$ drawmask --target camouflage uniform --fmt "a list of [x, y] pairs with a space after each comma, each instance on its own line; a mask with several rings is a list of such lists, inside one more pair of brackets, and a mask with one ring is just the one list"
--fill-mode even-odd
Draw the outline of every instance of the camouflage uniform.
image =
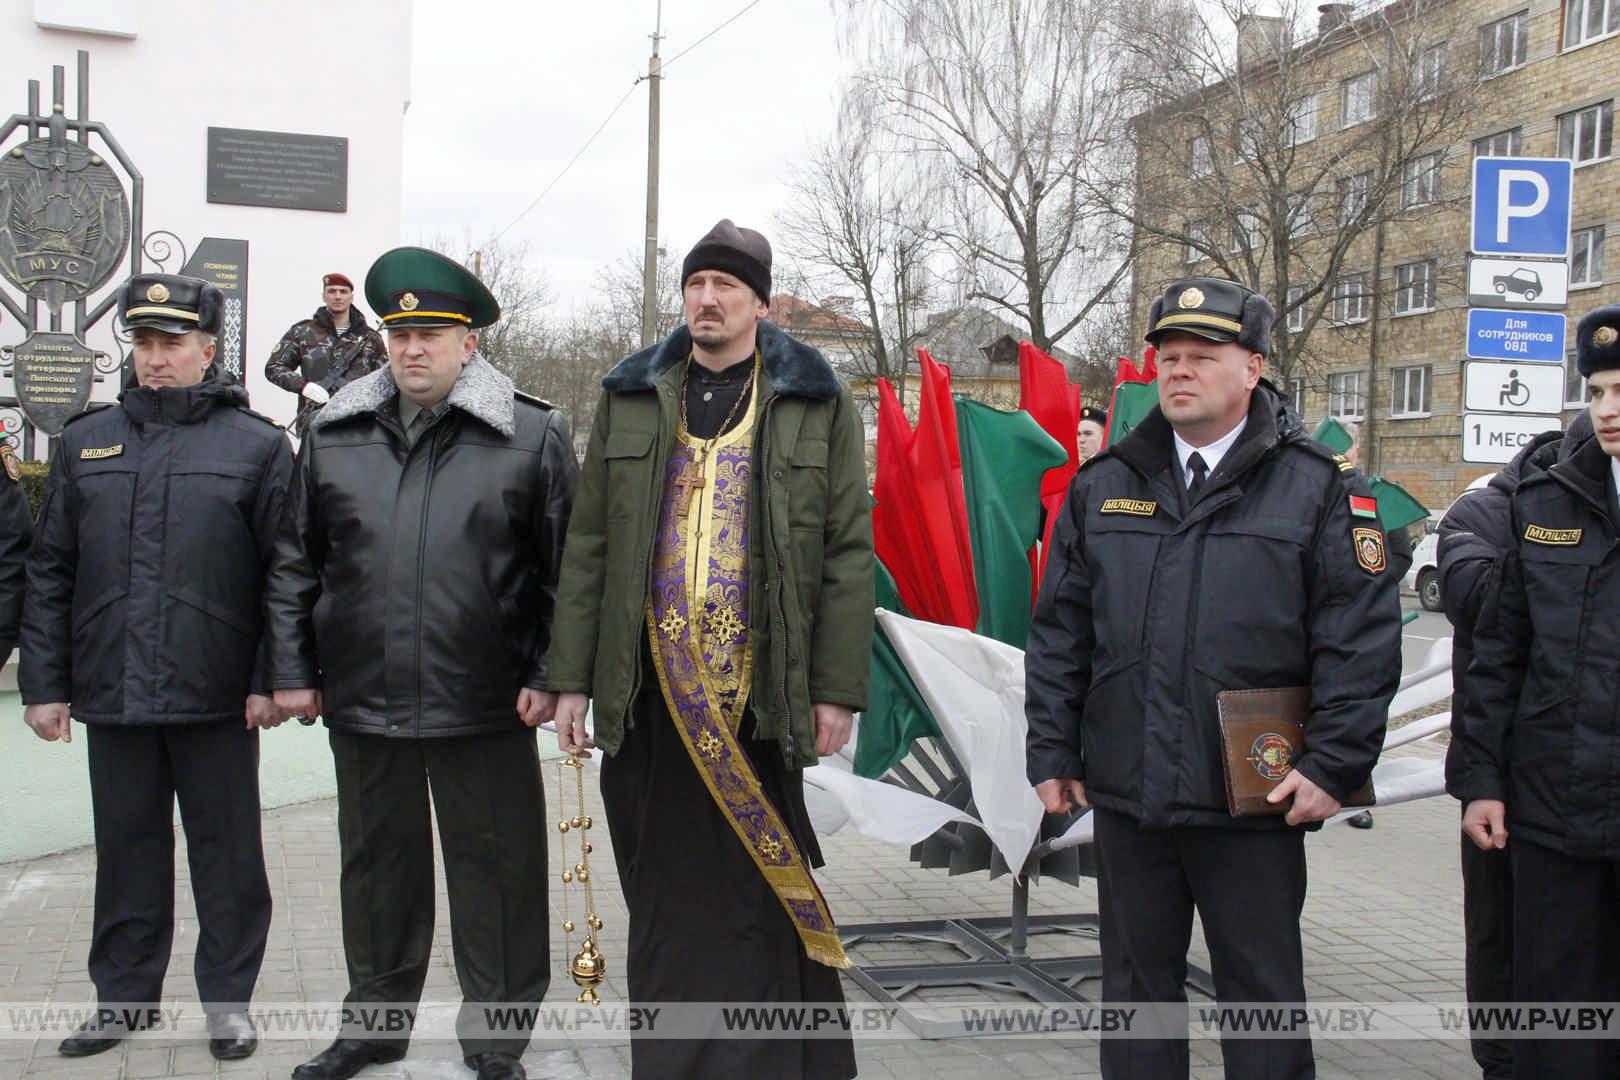
[[[387, 349], [380, 334], [367, 323], [363, 314], [356, 308], [350, 308], [348, 331], [340, 336], [336, 332], [330, 311], [322, 305], [311, 318], [293, 324], [277, 345], [265, 367], [265, 374], [270, 383], [299, 395], [307, 383], [314, 382], [332, 394], [349, 383], [385, 365], [388, 360]], [[295, 435], [302, 435], [310, 417], [320, 406], [300, 396], [298, 412], [291, 429]]]

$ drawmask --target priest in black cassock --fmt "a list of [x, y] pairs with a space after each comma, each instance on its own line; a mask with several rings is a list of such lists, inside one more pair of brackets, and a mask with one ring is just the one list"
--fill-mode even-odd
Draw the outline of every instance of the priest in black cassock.
[[[828, 905], [809, 872], [823, 862], [804, 804], [802, 770], [848, 741], [854, 712], [865, 705], [873, 615], [873, 565], [862, 424], [850, 393], [821, 354], [768, 323], [771, 247], [762, 235], [723, 219], [687, 255], [682, 271], [686, 323], [663, 341], [624, 360], [605, 376], [565, 546], [557, 608], [568, 628], [553, 642], [548, 687], [560, 693], [556, 717], [561, 748], [576, 755], [603, 748], [602, 795], [629, 916], [628, 991], [636, 1003], [829, 1003], [843, 1009], [838, 970], [848, 966]], [[852, 1044], [844, 1031], [838, 1037], [634, 1040], [633, 1073], [648, 1080], [703, 1077], [842, 1078], [856, 1074]], [[594, 698], [594, 739], [586, 735], [585, 714]]]

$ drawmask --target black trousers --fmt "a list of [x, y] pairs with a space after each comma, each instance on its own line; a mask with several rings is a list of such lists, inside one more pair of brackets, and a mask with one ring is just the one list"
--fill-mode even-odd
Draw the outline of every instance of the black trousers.
[[[1461, 867], [1465, 928], [1465, 973], [1468, 1001], [1481, 1004], [1504, 1003], [1513, 1000], [1513, 880], [1511, 855], [1507, 850], [1482, 850], [1466, 835], [1461, 836]], [[1486, 1080], [1507, 1080], [1512, 1076], [1513, 1054], [1511, 1041], [1477, 1033], [1471, 1039], [1472, 1054]]]
[[97, 865], [92, 938], [88, 967], [101, 1003], [155, 1008], [160, 1001], [173, 938], [174, 894], [174, 809], [177, 799], [185, 834], [199, 933], [193, 970], [203, 1006], [243, 1007], [250, 1001], [264, 953], [272, 909], [260, 829], [258, 733], [233, 722], [194, 725], [126, 726], [86, 725]]
[[[1544, 1002], [1614, 1002], [1620, 999], [1620, 861], [1577, 859], [1512, 835], [1507, 849], [1512, 857], [1513, 888], [1513, 998], [1522, 1005]], [[1514, 1076], [1520, 1080], [1598, 1080], [1620, 1077], [1620, 1055], [1613, 1040], [1514, 1040]]]
[[[1104, 1001], [1174, 1003], [1186, 1002], [1187, 955], [1195, 909], [1203, 924], [1219, 1003], [1302, 1002], [1305, 998], [1299, 919], [1307, 889], [1303, 834], [1296, 830], [1251, 830], [1208, 828], [1143, 829], [1128, 815], [1095, 809]], [[1316, 1075], [1309, 1038], [1297, 1039], [1222, 1039], [1224, 1067], [1228, 1080], [1308, 1080]], [[1102, 1073], [1108, 1080], [1164, 1080], [1189, 1075], [1188, 1046], [1185, 1040], [1105, 1039], [1101, 1045]]]
[[[407, 740], [331, 731], [338, 795], [343, 939], [350, 983], [345, 1006], [399, 1005], [415, 1010], [430, 962], [435, 914], [434, 861], [430, 813], [436, 818], [445, 866], [455, 964], [464, 1001], [457, 1025], [465, 1055], [494, 1051], [521, 1057], [533, 1027], [522, 1020], [497, 1030], [480, 1006], [486, 1003], [538, 1004], [549, 984], [549, 925], [546, 868], [546, 814], [535, 730], [523, 729], [494, 735]], [[345, 1029], [345, 1036], [378, 1041], [409, 1038], [410, 1011], [401, 1029], [379, 1016]]]

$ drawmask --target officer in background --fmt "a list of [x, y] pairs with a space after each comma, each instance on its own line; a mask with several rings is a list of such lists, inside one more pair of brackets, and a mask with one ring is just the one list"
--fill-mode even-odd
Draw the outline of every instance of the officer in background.
[[528, 1028], [493, 1028], [480, 1007], [483, 1003], [539, 1004], [549, 983], [545, 814], [535, 728], [552, 716], [557, 696], [545, 691], [558, 569], [578, 471], [564, 419], [547, 404], [526, 396], [476, 352], [477, 330], [500, 319], [499, 305], [482, 282], [454, 261], [422, 248], [399, 248], [380, 256], [366, 277], [366, 293], [388, 331], [390, 365], [346, 387], [313, 417], [302, 447], [268, 589], [276, 701], [303, 716], [325, 715], [336, 774], [343, 938], [350, 983], [346, 1006], [397, 1005], [403, 1026], [350, 1024], [332, 1045], [293, 1071], [294, 1080], [344, 1080], [366, 1066], [402, 1059], [432, 954], [435, 911], [433, 824], [437, 824], [448, 890], [455, 965], [466, 1003], [459, 1028], [464, 1059], [481, 1080], [522, 1080]]
[[250, 411], [241, 385], [222, 381], [213, 362], [223, 300], [217, 287], [191, 277], [149, 274], [132, 276], [118, 296], [119, 318], [132, 336], [135, 382], [113, 406], [95, 408], [67, 422], [53, 456], [30, 563], [18, 678], [29, 726], [43, 739], [71, 741], [71, 717], [85, 724], [96, 847], [96, 892], [89, 967], [101, 1010], [59, 1047], [69, 1058], [99, 1053], [153, 1021], [174, 937], [174, 803], [184, 825], [198, 922], [195, 975], [215, 1057], [225, 1060], [251, 1055], [257, 1039], [246, 1013], [263, 956], [272, 909], [259, 829], [258, 730], [286, 719], [273, 705], [260, 656], [263, 586], [292, 468], [289, 444], [279, 425]]
[[0, 480], [0, 666], [8, 660], [17, 643], [26, 582], [26, 558], [33, 534], [33, 514], [23, 485], [19, 458], [8, 441], [0, 440], [0, 464], [6, 476]]
[[[1462, 769], [1450, 786], [1465, 805], [1463, 831], [1481, 848], [1510, 852], [1513, 882], [1513, 997], [1518, 1002], [1610, 1002], [1620, 999], [1620, 721], [1615, 705], [1620, 678], [1620, 386], [1620, 304], [1589, 312], [1576, 327], [1576, 363], [1592, 394], [1589, 412], [1595, 433], [1542, 473], [1521, 478], [1512, 498], [1511, 542], [1474, 635], [1474, 658], [1465, 676]], [[1615, 1076], [1613, 1040], [1520, 1040], [1513, 1042], [1515, 1078]]]
[[1077, 440], [1078, 462], [1083, 463], [1098, 453], [1102, 448], [1107, 426], [1107, 411], [1094, 406], [1083, 406], [1080, 411], [1080, 415], [1077, 426]]
[[[1453, 628], [1452, 660], [1454, 692], [1451, 741], [1445, 759], [1447, 787], [1454, 795], [1467, 789], [1462, 726], [1468, 712], [1466, 674], [1474, 654], [1473, 635], [1500, 560], [1513, 546], [1511, 499], [1522, 479], [1543, 472], [1593, 435], [1589, 413], [1581, 413], [1571, 425], [1568, 434], [1554, 430], [1539, 435], [1483, 486], [1459, 495], [1439, 524], [1437, 561], [1444, 611]], [[1493, 847], [1482, 849], [1465, 833], [1460, 838], [1465, 930], [1465, 978], [1470, 1003], [1491, 1004], [1512, 1000], [1512, 872], [1509, 852]], [[1512, 1074], [1512, 1043], [1481, 1030], [1472, 1035], [1472, 1053], [1486, 1080], [1508, 1080]]]
[[[1401, 665], [1398, 591], [1367, 486], [1353, 468], [1307, 437], [1296, 414], [1261, 374], [1275, 312], [1266, 299], [1233, 281], [1196, 277], [1173, 283], [1152, 305], [1147, 340], [1157, 347], [1159, 404], [1136, 429], [1078, 470], [1062, 512], [1031, 626], [1026, 657], [1027, 775], [1049, 813], [1094, 807], [1105, 1001], [1182, 1003], [1194, 909], [1204, 924], [1217, 998], [1226, 1002], [1301, 1002], [1305, 996], [1299, 918], [1307, 886], [1302, 827], [1327, 819], [1366, 781], [1377, 758]], [[1228, 813], [1217, 711], [1220, 691], [1303, 687], [1311, 692], [1303, 749], [1270, 797], [1287, 815], [1235, 818]], [[1309, 1038], [1222, 1041], [1227, 1076], [1300, 1079], [1315, 1074]], [[1185, 1037], [1103, 1041], [1104, 1077], [1186, 1077], [1189, 1065]]]
[[333, 272], [323, 276], [323, 303], [310, 318], [295, 323], [285, 334], [266, 363], [265, 374], [269, 382], [299, 396], [298, 411], [292, 427], [294, 435], [303, 435], [311, 415], [343, 386], [387, 364], [388, 354], [379, 332], [368, 325], [363, 312], [352, 306], [353, 282], [345, 275]]

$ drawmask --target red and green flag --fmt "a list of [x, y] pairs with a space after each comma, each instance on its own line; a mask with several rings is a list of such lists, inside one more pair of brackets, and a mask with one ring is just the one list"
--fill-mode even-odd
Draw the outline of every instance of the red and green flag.
[[1150, 346], [1144, 352], [1144, 361], [1140, 370], [1130, 358], [1119, 358], [1104, 446], [1113, 446], [1142, 422], [1158, 404], [1156, 350]]
[[1065, 451], [1027, 411], [1008, 412], [958, 397], [955, 407], [979, 614], [976, 632], [1019, 648], [1026, 644], [1034, 582], [1028, 555], [1040, 536], [1043, 479], [1065, 463]]

